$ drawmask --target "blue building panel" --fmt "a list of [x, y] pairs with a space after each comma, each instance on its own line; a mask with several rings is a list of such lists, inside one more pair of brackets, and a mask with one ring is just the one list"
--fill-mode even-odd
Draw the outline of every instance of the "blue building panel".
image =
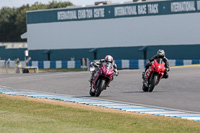
[[120, 60], [115, 60], [115, 62], [117, 66], [117, 68], [122, 68], [122, 61]]
[[[154, 16], [161, 15], [179, 14], [188, 13], [195, 13], [200, 11], [195, 9], [198, 7], [199, 9], [199, 1], [197, 0], [190, 0], [186, 2], [184, 1], [186, 0], [180, 0], [176, 1], [162, 1], [139, 3], [141, 2], [136, 2], [125, 4], [107, 5], [99, 7], [96, 6], [92, 7], [72, 8], [66, 8], [51, 10], [47, 10], [31, 11], [27, 12], [27, 24], [46, 23], [58, 22], [71, 21], [82, 21], [91, 20], [108, 19], [112, 19], [128, 17]], [[177, 6], [181, 6], [183, 8], [182, 6], [187, 6], [190, 8], [186, 9], [177, 11]], [[96, 15], [97, 11], [102, 13], [104, 15]], [[146, 11], [150, 6], [150, 9], [154, 8], [154, 10], [150, 10]], [[124, 9], [128, 10], [126, 12], [122, 12], [122, 10], [126, 10]], [[89, 12], [85, 14], [84, 12]], [[141, 9], [143, 10], [138, 10]]]
[[43, 69], [44, 67], [44, 61], [38, 61], [38, 68]]
[[138, 69], [139, 68], [138, 64], [138, 60], [131, 60], [130, 59], [129, 64], [130, 69]]
[[75, 68], [81, 68], [81, 61], [80, 60], [76, 60], [75, 63]]
[[176, 60], [176, 66], [180, 66], [184, 65], [183, 60]]
[[62, 61], [62, 68], [68, 68], [67, 61]]
[[192, 64], [200, 64], [200, 61], [198, 60], [192, 60]]
[[32, 61], [29, 61], [28, 64], [28, 66], [32, 66]]
[[56, 61], [50, 61], [50, 68], [56, 68]]

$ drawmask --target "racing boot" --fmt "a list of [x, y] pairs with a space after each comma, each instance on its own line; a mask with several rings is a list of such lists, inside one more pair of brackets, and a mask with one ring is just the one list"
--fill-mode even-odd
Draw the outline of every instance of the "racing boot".
[[148, 87], [148, 79], [145, 78], [145, 72], [142, 73], [143, 84], [147, 87]]
[[147, 88], [148, 86], [148, 79], [145, 78], [143, 81], [143, 83]]
[[143, 72], [142, 74], [142, 78], [144, 81], [145, 77], [145, 72]]
[[88, 80], [90, 83], [90, 87], [92, 87], [93, 76], [90, 76], [92, 77]]
[[94, 77], [95, 72], [93, 71], [91, 75], [91, 77], [88, 81], [90, 82], [90, 87], [92, 87], [92, 84]]

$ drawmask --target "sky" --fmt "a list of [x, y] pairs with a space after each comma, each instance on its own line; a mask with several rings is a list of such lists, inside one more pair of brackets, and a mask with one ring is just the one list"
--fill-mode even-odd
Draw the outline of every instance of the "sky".
[[[7, 6], [8, 7], [22, 7], [20, 6], [28, 4], [31, 5], [35, 3], [35, 2], [39, 2], [45, 4], [47, 4], [53, 0], [0, 0], [0, 8]], [[69, 1], [73, 3], [73, 4], [78, 6], [79, 5], [92, 5], [95, 3], [93, 2], [100, 1], [107, 1], [105, 0], [56, 0], [54, 1], [59, 1], [57, 2], [62, 1], [60, 2]], [[132, 0], [112, 0], [112, 3], [125, 2], [130, 1]]]

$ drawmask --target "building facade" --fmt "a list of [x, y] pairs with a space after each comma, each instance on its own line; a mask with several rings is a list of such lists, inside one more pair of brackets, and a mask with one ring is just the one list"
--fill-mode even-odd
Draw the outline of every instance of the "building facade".
[[46, 10], [32, 11], [27, 12], [27, 23], [28, 47], [32, 60], [69, 60], [74, 58], [78, 60], [82, 58], [97, 59], [103, 58], [105, 55], [109, 54], [113, 55], [116, 59], [144, 59], [149, 58], [155, 54], [158, 49], [164, 49], [169, 59], [196, 59], [200, 58], [200, 55], [198, 51], [200, 47], [200, 24], [199, 26], [200, 18], [200, 0], [175, 0], [173, 1], [130, 2], [119, 4], [115, 4], [80, 7], [67, 8]]

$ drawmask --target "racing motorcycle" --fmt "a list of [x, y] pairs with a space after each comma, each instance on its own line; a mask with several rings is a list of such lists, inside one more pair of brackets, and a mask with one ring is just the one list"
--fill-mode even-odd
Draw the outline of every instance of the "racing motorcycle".
[[[106, 89], [109, 85], [109, 84], [113, 79], [114, 73], [112, 63], [102, 63], [102, 64], [96, 74], [92, 82], [92, 85], [90, 90], [89, 93], [92, 96], [96, 96], [96, 97], [100, 96], [100, 95], [103, 90], [107, 90]], [[90, 68], [90, 71], [94, 71], [95, 68]]]
[[143, 77], [143, 80], [145, 80], [144, 77], [145, 75], [145, 79], [146, 77], [148, 83], [145, 84], [143, 81], [143, 87], [142, 87], [144, 92], [152, 92], [154, 88], [159, 82], [162, 77], [163, 77], [165, 70], [165, 64], [162, 59], [154, 59], [156, 60], [152, 61], [151, 66], [148, 68]]

